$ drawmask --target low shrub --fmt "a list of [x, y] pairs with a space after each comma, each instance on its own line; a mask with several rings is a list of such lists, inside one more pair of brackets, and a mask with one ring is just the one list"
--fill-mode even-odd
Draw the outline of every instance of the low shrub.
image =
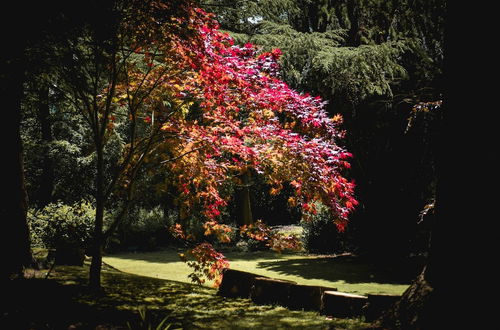
[[302, 234], [302, 241], [304, 250], [309, 253], [332, 254], [336, 254], [346, 252], [349, 250], [347, 238], [346, 234], [338, 232], [337, 228], [333, 221], [332, 217], [328, 211], [327, 207], [321, 204], [317, 203], [316, 208], [317, 213], [311, 216], [310, 220], [307, 221], [303, 220], [300, 223], [303, 229]]
[[158, 206], [149, 209], [143, 208], [139, 208], [131, 210], [117, 230], [109, 240], [107, 246], [107, 252], [114, 252], [124, 250], [136, 250], [149, 251], [157, 249], [160, 247], [169, 245], [172, 241], [172, 236], [169, 232], [168, 229], [176, 217], [175, 214], [165, 214], [162, 207]]
[[31, 209], [28, 212], [27, 218], [30, 229], [32, 246], [52, 249], [60, 247], [77, 247], [85, 249], [89, 247], [91, 237], [93, 232], [95, 215], [95, 209], [89, 202], [81, 202], [70, 205], [59, 202], [50, 204], [39, 210]]

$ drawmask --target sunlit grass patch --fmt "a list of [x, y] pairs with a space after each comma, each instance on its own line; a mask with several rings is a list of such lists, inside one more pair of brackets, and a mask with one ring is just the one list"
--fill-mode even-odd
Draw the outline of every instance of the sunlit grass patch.
[[[409, 285], [412, 278], [417, 275], [418, 267], [411, 269], [400, 269], [395, 266], [381, 266], [372, 264], [366, 261], [348, 257], [316, 256], [311, 255], [288, 253], [277, 253], [270, 251], [259, 251], [257, 252], [229, 252], [225, 253], [231, 268], [270, 277], [294, 281], [300, 284], [334, 287], [341, 291], [362, 294], [387, 294], [398, 295], [403, 293]], [[177, 252], [173, 250], [165, 250], [156, 252], [120, 254], [105, 256], [104, 261], [122, 271], [135, 274], [189, 283], [188, 274], [193, 271], [178, 258]], [[212, 282], [207, 282], [207, 286], [211, 286]]]

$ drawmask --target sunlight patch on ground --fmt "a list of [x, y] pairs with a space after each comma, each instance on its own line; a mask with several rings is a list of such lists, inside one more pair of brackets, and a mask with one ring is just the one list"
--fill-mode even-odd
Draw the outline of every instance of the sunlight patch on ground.
[[[397, 278], [388, 270], [380, 270], [368, 265], [351, 262], [338, 262], [331, 258], [321, 258], [297, 254], [280, 254], [272, 252], [265, 251], [252, 253], [234, 252], [227, 253], [231, 268], [270, 277], [294, 281], [300, 284], [334, 287], [340, 291], [361, 294], [373, 293], [402, 294], [409, 285], [409, 280], [405, 281]], [[173, 250], [165, 250], [156, 252], [116, 254], [103, 257], [104, 262], [123, 272], [162, 279], [190, 283], [189, 275], [192, 271], [185, 263], [179, 260], [177, 252]], [[207, 282], [205, 286], [212, 287], [212, 282]]]

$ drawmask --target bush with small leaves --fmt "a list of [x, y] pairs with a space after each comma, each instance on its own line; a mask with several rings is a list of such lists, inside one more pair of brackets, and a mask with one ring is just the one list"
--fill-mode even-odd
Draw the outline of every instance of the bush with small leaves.
[[70, 205], [66, 205], [61, 202], [50, 204], [39, 210], [32, 209], [28, 211], [28, 222], [30, 227], [31, 239], [34, 246], [47, 248], [51, 249], [59, 247], [76, 247], [84, 249], [88, 248], [93, 231], [93, 226], [95, 215], [95, 209], [90, 203], [84, 201]]

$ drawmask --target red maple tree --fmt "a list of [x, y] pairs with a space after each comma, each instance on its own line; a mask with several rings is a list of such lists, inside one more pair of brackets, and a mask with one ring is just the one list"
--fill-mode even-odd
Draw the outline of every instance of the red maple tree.
[[[170, 183], [179, 189], [178, 202], [182, 216], [198, 210], [203, 218], [206, 235], [214, 235], [222, 241], [228, 242], [230, 227], [220, 223], [220, 216], [230, 197], [222, 193], [227, 186], [239, 182], [246, 172], [261, 175], [271, 187], [271, 194], [278, 194], [287, 182], [294, 188], [294, 194], [288, 201], [293, 206], [301, 207], [305, 219], [315, 213], [314, 202], [319, 201], [328, 207], [339, 231], [344, 231], [350, 213], [357, 203], [353, 195], [354, 184], [343, 177], [342, 171], [350, 166], [347, 159], [353, 155], [337, 144], [343, 137], [342, 116], [329, 117], [325, 109], [326, 100], [293, 90], [279, 78], [279, 48], [266, 53], [250, 43], [239, 47], [228, 34], [221, 32], [214, 16], [196, 7], [189, 1], [173, 4], [159, 1], [152, 4], [148, 29], [139, 30], [131, 47], [136, 57], [134, 61], [128, 61], [126, 79], [116, 86], [116, 97], [112, 100], [119, 105], [141, 103], [133, 115], [142, 118], [145, 125], [158, 133], [159, 138], [154, 140], [154, 147], [149, 146], [145, 161], [156, 164], [156, 170], [169, 173]], [[193, 280], [203, 282], [202, 276], [218, 280], [221, 269], [229, 266], [225, 258], [205, 241], [191, 250], [191, 255], [195, 257]], [[289, 237], [266, 235], [266, 225], [242, 228], [244, 233], [261, 229], [260, 238], [269, 240], [269, 245], [281, 249], [298, 245]], [[173, 229], [179, 237], [189, 238], [178, 223]], [[161, 11], [170, 13], [167, 19], [159, 19]]]

